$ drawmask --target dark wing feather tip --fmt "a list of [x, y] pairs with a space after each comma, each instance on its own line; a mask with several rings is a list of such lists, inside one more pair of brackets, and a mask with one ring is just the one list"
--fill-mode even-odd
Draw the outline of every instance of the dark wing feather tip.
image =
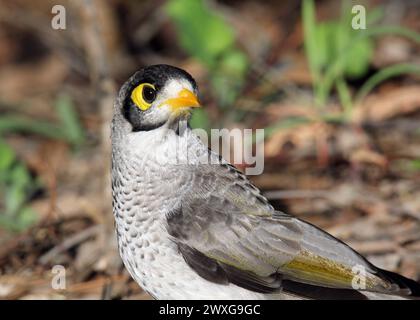
[[392, 283], [397, 284], [401, 290], [404, 295], [404, 291], [408, 291], [406, 295], [414, 297], [419, 297], [420, 299], [420, 283], [396, 273], [378, 268], [380, 277], [381, 276], [383, 276]]
[[325, 300], [367, 300], [367, 297], [361, 293], [355, 290], [349, 289], [338, 289], [334, 288], [322, 287], [294, 281], [290, 280], [284, 280], [282, 284], [284, 291], [289, 293], [310, 299]]
[[275, 275], [266, 277], [261, 277], [251, 272], [244, 271], [239, 269], [217, 261], [208, 257], [197, 250], [179, 242], [178, 248], [187, 264], [200, 276], [209, 281], [220, 284], [226, 284], [231, 283], [249, 290], [262, 293], [271, 293], [279, 291], [281, 287], [281, 278], [279, 275]]

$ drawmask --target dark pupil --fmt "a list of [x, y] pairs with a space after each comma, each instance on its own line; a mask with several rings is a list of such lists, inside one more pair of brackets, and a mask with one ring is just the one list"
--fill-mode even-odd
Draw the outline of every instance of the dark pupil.
[[143, 94], [143, 99], [148, 103], [152, 103], [155, 99], [156, 95], [156, 91], [152, 88], [148, 86], [145, 86], [143, 89], [142, 96]]

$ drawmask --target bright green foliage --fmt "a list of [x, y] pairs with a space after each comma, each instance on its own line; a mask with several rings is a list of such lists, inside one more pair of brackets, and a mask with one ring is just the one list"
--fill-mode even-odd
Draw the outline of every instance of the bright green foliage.
[[211, 127], [208, 117], [207, 113], [203, 110], [205, 109], [195, 109], [190, 121], [190, 126], [193, 128], [199, 128], [209, 131]]
[[49, 121], [34, 119], [14, 114], [2, 114], [0, 121], [0, 137], [5, 134], [10, 133], [26, 133], [39, 135], [47, 138], [68, 141], [72, 146], [77, 147], [84, 143], [84, 133], [73, 104], [68, 96], [62, 95], [57, 99], [56, 106], [57, 115], [60, 121], [58, 124], [53, 123]]
[[[213, 88], [216, 92], [215, 96], [219, 99], [218, 105], [224, 109], [232, 105], [243, 85], [246, 74], [248, 70], [249, 64], [247, 56], [235, 47], [235, 35], [233, 29], [213, 10], [209, 7], [205, 1], [199, 0], [171, 0], [167, 2], [166, 9], [167, 13], [175, 23], [182, 48], [190, 55], [200, 61], [209, 71]], [[192, 120], [192, 126], [197, 125], [201, 122], [197, 117], [202, 117], [199, 112], [194, 112]]]
[[25, 164], [17, 158], [13, 149], [2, 140], [1, 136], [8, 133], [26, 133], [38, 135], [51, 139], [65, 140], [74, 147], [78, 147], [84, 143], [84, 132], [72, 103], [68, 96], [62, 95], [57, 99], [56, 110], [59, 119], [59, 123], [57, 124], [42, 120], [36, 120], [18, 115], [12, 114], [4, 114], [0, 119], [0, 227], [15, 231], [22, 231], [36, 221], [36, 213], [27, 205], [30, 198], [33, 194], [40, 186], [38, 182], [30, 174]]
[[202, 1], [192, 0], [170, 0], [166, 6], [168, 14], [175, 22], [179, 31], [179, 38], [182, 46], [188, 53], [202, 61], [206, 65], [210, 67], [217, 65], [217, 59], [233, 46], [234, 42], [234, 34], [231, 28], [216, 14], [207, 7]]
[[[373, 40], [375, 36], [387, 34], [394, 34], [408, 38], [420, 44], [420, 35], [411, 30], [397, 26], [380, 27], [375, 25], [382, 15], [382, 8], [372, 9], [367, 12], [367, 30], [354, 30], [351, 23], [352, 15], [349, 1], [342, 1], [342, 14], [340, 19], [321, 22], [316, 22], [314, 0], [304, 0], [302, 8], [302, 14], [304, 33], [305, 52], [313, 79], [313, 84], [316, 104], [321, 107], [325, 105], [332, 90], [335, 86], [346, 117], [351, 113], [354, 102], [346, 81], [349, 78], [360, 78], [366, 75], [372, 58], [374, 46]], [[400, 64], [389, 67], [385, 70], [380, 70], [365, 82], [355, 100], [359, 100], [377, 85], [390, 77], [406, 73], [418, 73], [419, 66], [411, 64]]]
[[62, 95], [58, 98], [56, 106], [57, 111], [61, 124], [61, 130], [66, 140], [75, 146], [80, 146], [84, 141], [84, 132], [79, 120], [75, 109], [69, 96], [65, 95]]
[[420, 159], [415, 159], [411, 161], [411, 167], [412, 171], [420, 171]]
[[37, 184], [31, 176], [24, 164], [18, 161], [14, 152], [4, 141], [0, 140], [0, 226], [10, 230], [19, 231], [23, 230], [36, 221], [36, 214], [27, 205], [29, 198], [36, 189]]
[[[351, 22], [351, 8], [346, 5], [347, 2], [343, 2], [343, 14], [339, 20], [333, 20], [317, 23], [315, 16], [315, 6], [313, 0], [305, 0], [303, 4], [302, 11], [304, 30], [305, 51], [314, 80], [314, 86], [318, 105], [326, 104], [325, 103], [332, 85], [337, 85], [337, 81], [342, 81], [343, 78], [356, 78], [364, 76], [367, 72], [373, 54], [374, 44], [371, 38], [367, 37], [360, 39], [356, 39], [365, 31], [352, 29]], [[326, 73], [333, 61], [339, 61], [335, 64], [335, 68], [332, 80], [327, 79]], [[345, 83], [341, 82], [341, 86], [339, 94], [341, 98], [347, 95]], [[375, 10], [374, 14], [375, 20], [378, 15], [379, 10]]]
[[[314, 56], [313, 59], [316, 60], [316, 68], [322, 71], [326, 69], [328, 65], [345, 51], [347, 51], [344, 59], [342, 60], [340, 68], [343, 76], [357, 78], [365, 75], [368, 70], [373, 53], [374, 45], [372, 38], [365, 38], [355, 41], [356, 37], [364, 30], [353, 30], [352, 23], [351, 6], [350, 8], [344, 0], [343, 5], [343, 13], [339, 20], [334, 20], [315, 23], [314, 10], [305, 14], [313, 16], [312, 21], [313, 34], [315, 43], [308, 54]], [[372, 14], [377, 17], [381, 10], [372, 10]]]

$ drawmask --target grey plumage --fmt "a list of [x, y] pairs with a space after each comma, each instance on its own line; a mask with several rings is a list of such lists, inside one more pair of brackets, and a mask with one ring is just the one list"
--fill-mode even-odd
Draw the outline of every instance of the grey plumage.
[[[122, 87], [115, 103], [112, 127], [112, 170], [113, 204], [120, 253], [129, 272], [138, 283], [155, 298], [166, 299], [192, 298], [199, 299], [229, 299], [318, 298], [336, 296], [341, 298], [384, 297], [373, 293], [362, 294], [352, 289], [352, 268], [357, 265], [366, 271], [366, 292], [401, 295], [418, 294], [415, 282], [401, 277], [397, 279], [391, 273], [383, 272], [343, 243], [319, 229], [292, 216], [276, 211], [244, 175], [211, 151], [189, 129], [179, 130], [180, 123], [189, 117], [186, 113], [176, 113], [175, 117], [159, 98], [159, 94], [167, 99], [185, 89], [196, 94], [197, 88], [191, 77], [182, 70], [166, 66], [152, 66], [141, 71], [134, 76]], [[159, 74], [158, 103], [151, 104], [146, 114], [142, 114], [128, 98], [134, 87], [145, 81], [154, 82], [152, 75]], [[212, 164], [202, 164], [202, 159], [210, 159]]]

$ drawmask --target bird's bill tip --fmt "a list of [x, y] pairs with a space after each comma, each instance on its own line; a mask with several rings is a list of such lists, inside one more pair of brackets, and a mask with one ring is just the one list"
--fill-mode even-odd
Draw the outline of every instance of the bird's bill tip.
[[173, 110], [171, 111], [175, 111], [182, 108], [190, 108], [199, 107], [201, 106], [199, 101], [197, 97], [194, 93], [187, 89], [182, 89], [178, 94], [178, 96], [174, 98], [171, 98], [165, 101], [162, 105], [167, 105]]

